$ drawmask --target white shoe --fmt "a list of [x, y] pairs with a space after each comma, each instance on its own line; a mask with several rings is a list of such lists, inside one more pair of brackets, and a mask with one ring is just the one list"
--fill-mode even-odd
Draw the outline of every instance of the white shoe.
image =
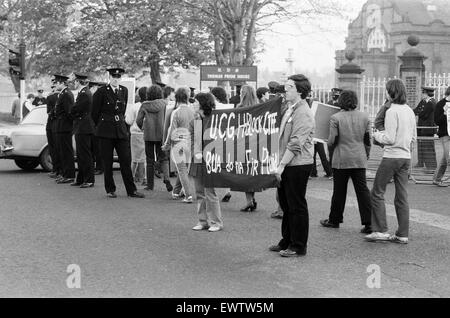
[[207, 230], [210, 228], [206, 225], [198, 224], [192, 228], [192, 230], [197, 231]]
[[396, 235], [391, 235], [393, 236], [390, 236], [389, 240], [394, 243], [403, 244], [408, 244], [408, 238], [406, 237], [400, 237]]
[[190, 196], [182, 200], [183, 203], [187, 203], [189, 204], [193, 203], [193, 199], [192, 196]]
[[218, 225], [211, 225], [213, 226], [209, 227], [208, 231], [211, 232], [217, 232], [222, 230], [224, 228]]
[[371, 242], [382, 241], [389, 241], [391, 236], [390, 235], [389, 233], [374, 232], [366, 236], [365, 237], [366, 240]]
[[173, 200], [177, 200], [181, 199], [182, 195], [181, 197], [181, 194], [177, 194], [172, 191], [172, 198]]

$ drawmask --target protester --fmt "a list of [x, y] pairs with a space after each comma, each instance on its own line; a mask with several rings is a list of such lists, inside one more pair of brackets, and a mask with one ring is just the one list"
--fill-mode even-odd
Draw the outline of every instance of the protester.
[[323, 227], [339, 228], [340, 223], [343, 223], [343, 216], [347, 194], [347, 188], [350, 177], [355, 189], [361, 220], [363, 227], [360, 233], [371, 234], [371, 205], [370, 192], [367, 186], [366, 175], [367, 164], [370, 153], [371, 145], [371, 124], [368, 115], [357, 110], [358, 102], [357, 96], [354, 91], [344, 90], [338, 99], [338, 104], [343, 111], [332, 116], [330, 120], [330, 134], [328, 140], [328, 145], [333, 149], [334, 153], [332, 165], [334, 178], [333, 191], [330, 213], [328, 219], [320, 221]]
[[[167, 134], [167, 138], [163, 146], [163, 150], [171, 150], [171, 155], [176, 165], [178, 174], [179, 181], [183, 188], [185, 197], [183, 200], [184, 203], [193, 203], [193, 193], [190, 179], [188, 174], [189, 164], [191, 159], [190, 152], [190, 144], [189, 124], [194, 118], [194, 110], [188, 105], [190, 93], [190, 89], [187, 87], [182, 87], [177, 90], [175, 95], [176, 103], [176, 108], [172, 114], [171, 123]], [[177, 183], [174, 189], [173, 197], [178, 199], [181, 195], [181, 190]]]
[[[227, 94], [224, 88], [222, 87], [215, 87], [211, 89], [211, 92], [215, 99], [215, 104], [217, 108], [223, 108], [220, 106], [228, 105], [229, 103]], [[230, 200], [232, 196], [230, 189], [226, 189], [226, 192], [224, 196], [221, 201], [225, 203], [230, 201]]]
[[27, 95], [27, 99], [24, 101], [22, 109], [22, 118], [23, 118], [34, 108], [33, 103], [35, 96], [31, 93]]
[[215, 107], [215, 100], [213, 95], [209, 93], [200, 93], [195, 96], [196, 101], [199, 105], [199, 109], [195, 115], [195, 119], [191, 121], [190, 128], [192, 155], [192, 161], [189, 174], [194, 180], [197, 202], [197, 206], [198, 224], [192, 228], [194, 231], [209, 230], [209, 232], [217, 232], [223, 229], [223, 224], [219, 200], [214, 188], [205, 187], [204, 180], [206, 173], [206, 167], [203, 159], [203, 138], [199, 138], [196, 141], [194, 137], [195, 135], [194, 128], [201, 129], [202, 125], [196, 125], [196, 122], [203, 123], [207, 118], [211, 116], [212, 111]]
[[415, 115], [418, 116], [417, 126], [421, 128], [418, 128], [417, 135], [423, 138], [418, 138], [417, 145], [418, 143], [418, 160], [417, 167], [422, 169], [425, 165], [425, 168], [430, 171], [434, 171], [437, 167], [436, 155], [435, 150], [435, 146], [433, 138], [435, 134], [434, 112], [436, 106], [436, 102], [434, 99], [434, 88], [422, 87], [422, 99], [418, 105], [414, 110]]
[[259, 103], [263, 103], [269, 101], [270, 97], [270, 91], [268, 88], [264, 87], [259, 87], [256, 92], [258, 100]]
[[[258, 103], [255, 89], [251, 86], [245, 84], [241, 89], [241, 100], [240, 104], [238, 104], [237, 108], [248, 107], [252, 107], [257, 105]], [[263, 190], [258, 188], [250, 189], [235, 188], [231, 188], [231, 191], [241, 192], [245, 192], [247, 204], [239, 211], [244, 212], [254, 212], [257, 208], [257, 203], [255, 199], [255, 192], [260, 192]]]
[[155, 161], [155, 152], [158, 159], [158, 161], [163, 163], [162, 167], [164, 178], [163, 182], [166, 186], [167, 191], [171, 192], [173, 188], [170, 182], [168, 161], [161, 158], [166, 155], [161, 148], [162, 146], [164, 123], [164, 119], [166, 108], [166, 103], [163, 97], [163, 92], [160, 86], [156, 85], [152, 85], [147, 91], [147, 98], [142, 104], [137, 116], [136, 121], [137, 126], [144, 131], [145, 148], [147, 167], [147, 185], [146, 190], [153, 191], [154, 187]]
[[92, 117], [96, 126], [96, 135], [99, 139], [100, 148], [104, 166], [104, 176], [105, 188], [108, 198], [117, 198], [116, 187], [113, 176], [113, 163], [114, 149], [116, 151], [120, 165], [121, 174], [128, 196], [134, 198], [143, 198], [146, 196], [137, 191], [136, 185], [134, 183], [131, 167], [131, 155], [128, 130], [124, 117], [127, 105], [128, 95], [128, 89], [118, 83], [125, 72], [123, 68], [111, 68], [107, 70], [110, 76], [110, 83], [99, 88], [93, 97], [93, 106]]
[[280, 161], [276, 175], [280, 183], [278, 190], [280, 204], [284, 213], [282, 223], [282, 239], [278, 244], [270, 247], [270, 251], [279, 252], [282, 257], [294, 257], [306, 255], [309, 229], [309, 222], [308, 207], [306, 199], [306, 190], [313, 163], [313, 155], [314, 151], [313, 140], [315, 128], [314, 116], [306, 100], [311, 90], [311, 83], [303, 74], [290, 76], [285, 86], [286, 94], [286, 100], [290, 102], [289, 107], [283, 116], [280, 128]]
[[72, 89], [79, 91], [74, 105], [69, 112], [73, 119], [73, 133], [75, 136], [78, 170], [77, 178], [70, 186], [77, 186], [83, 189], [92, 188], [95, 182], [94, 171], [94, 164], [92, 150], [92, 136], [94, 135], [95, 129], [91, 115], [92, 109], [92, 94], [88, 86], [88, 76], [84, 74], [79, 74], [75, 73], [73, 78], [71, 79]]
[[126, 110], [125, 116], [125, 120], [128, 125], [130, 125], [130, 135], [131, 133], [130, 142], [132, 162], [132, 171], [135, 184], [136, 183], [141, 183], [146, 185], [145, 168], [146, 159], [145, 152], [144, 132], [140, 129], [136, 123], [136, 119], [139, 111], [143, 102], [145, 102], [147, 97], [147, 87], [142, 87], [137, 90], [137, 94], [136, 101], [133, 105], [129, 105]]
[[39, 106], [48, 104], [47, 103], [47, 99], [43, 95], [44, 90], [41, 88], [40, 88], [37, 90], [38, 94], [34, 99], [33, 101], [33, 105], [36, 107]]
[[450, 139], [448, 131], [448, 123], [447, 112], [449, 108], [450, 102], [450, 87], [448, 87], [445, 92], [445, 97], [437, 103], [434, 116], [434, 120], [436, 124], [439, 128], [438, 133], [443, 150], [442, 158], [441, 159], [433, 177], [433, 184], [442, 187], [448, 187], [448, 185], [443, 182], [443, 178], [447, 169], [448, 162], [450, 149]]
[[229, 99], [230, 104], [233, 104], [235, 108], [236, 108], [239, 103], [241, 102], [241, 91], [242, 85], [240, 84], [235, 86], [237, 87], [236, 88], [235, 95]]
[[19, 96], [15, 99], [14, 100], [12, 104], [11, 114], [14, 119], [15, 119], [16, 123], [19, 123], [20, 119], [20, 94], [17, 95]]
[[[384, 145], [384, 152], [382, 161], [377, 171], [373, 186], [371, 193], [372, 211], [372, 222], [371, 222], [373, 233], [366, 236], [366, 240], [371, 241], [390, 241], [404, 244], [408, 243], [409, 229], [409, 211], [407, 187], [408, 183], [408, 177], [411, 160], [411, 150], [412, 144], [417, 138], [415, 115], [411, 109], [406, 103], [406, 87], [400, 79], [389, 80], [386, 86], [388, 99], [392, 102], [389, 109], [386, 113], [384, 132], [376, 131], [373, 136], [377, 141]], [[393, 235], [389, 235], [386, 217], [386, 210], [384, 198], [386, 187], [392, 177], [394, 177], [395, 189], [395, 197], [394, 202], [397, 218], [399, 225], [397, 232]]]

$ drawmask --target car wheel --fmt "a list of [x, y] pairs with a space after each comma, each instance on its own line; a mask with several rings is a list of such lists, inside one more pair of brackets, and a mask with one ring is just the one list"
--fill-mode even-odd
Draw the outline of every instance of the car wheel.
[[42, 152], [39, 158], [40, 164], [44, 171], [49, 172], [51, 172], [53, 169], [52, 158], [51, 160], [50, 152], [48, 147], [46, 147]]
[[39, 164], [39, 162], [38, 160], [28, 159], [18, 159], [14, 161], [18, 167], [26, 171], [31, 171], [35, 169]]

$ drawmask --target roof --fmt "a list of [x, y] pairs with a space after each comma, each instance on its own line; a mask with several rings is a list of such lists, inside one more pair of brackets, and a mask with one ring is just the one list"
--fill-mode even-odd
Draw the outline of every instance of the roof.
[[[450, 27], [450, 21], [447, 16], [450, 16], [450, 8], [448, 0], [390, 0], [390, 1], [397, 12], [403, 17], [405, 22], [409, 22], [416, 25], [429, 25], [435, 22], [441, 22], [446, 25]], [[382, 3], [382, 0], [380, 0], [376, 1]]]

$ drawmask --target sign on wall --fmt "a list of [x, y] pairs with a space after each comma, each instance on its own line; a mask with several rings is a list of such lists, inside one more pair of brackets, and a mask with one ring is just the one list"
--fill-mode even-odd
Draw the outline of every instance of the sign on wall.
[[245, 81], [253, 82], [257, 82], [257, 66], [212, 66], [209, 65], [205, 66], [200, 66], [200, 81], [238, 81], [247, 82]]

